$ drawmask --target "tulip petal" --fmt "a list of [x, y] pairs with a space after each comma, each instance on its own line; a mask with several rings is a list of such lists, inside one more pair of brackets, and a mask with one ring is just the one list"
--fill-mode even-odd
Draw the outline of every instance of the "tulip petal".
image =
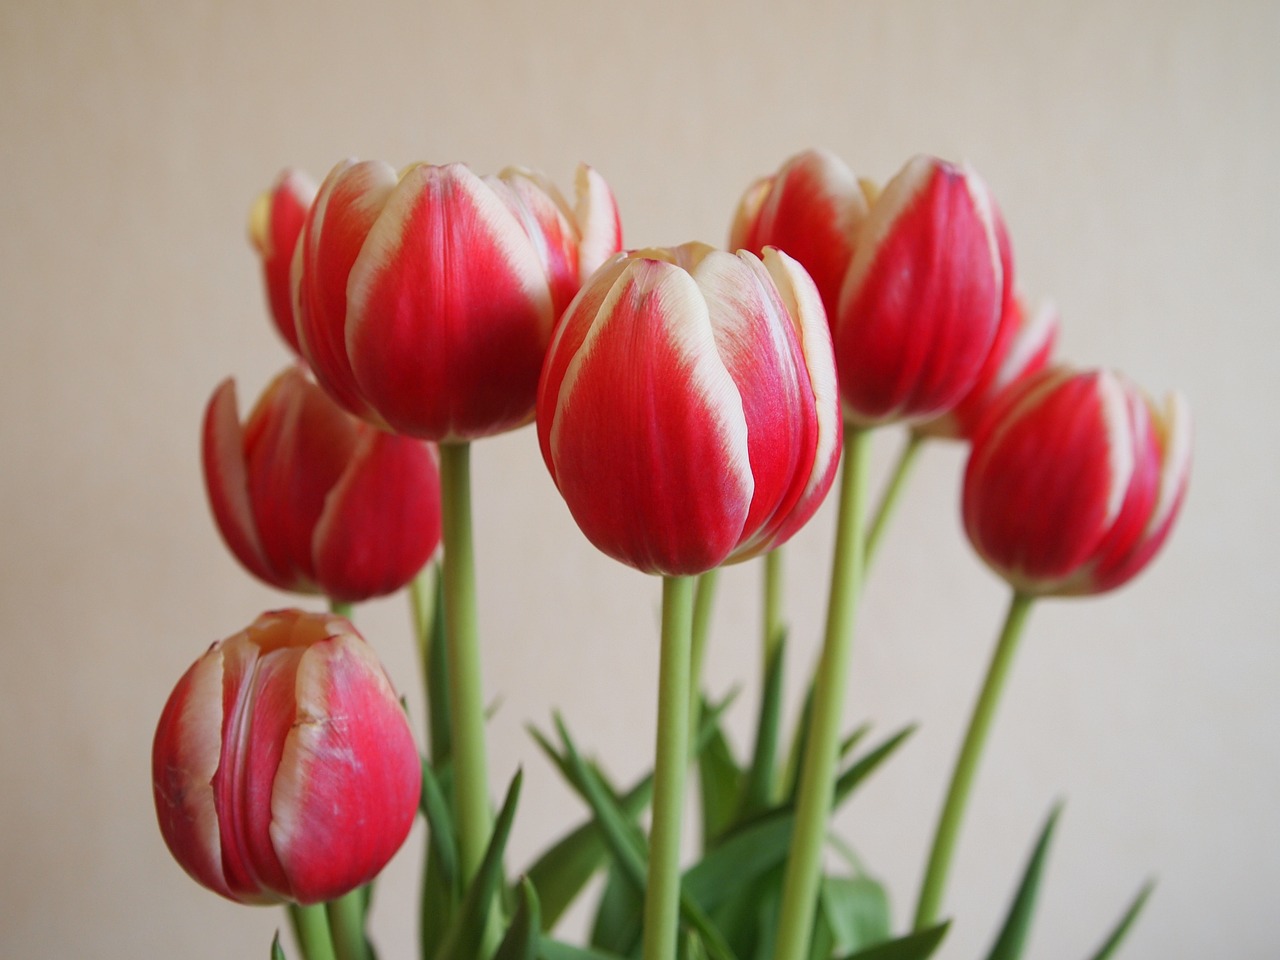
[[316, 183], [303, 172], [291, 169], [283, 172], [272, 189], [260, 196], [251, 213], [250, 237], [262, 260], [266, 293], [271, 314], [278, 331], [297, 355], [301, 353], [293, 310], [290, 274], [295, 248], [309, 209], [318, 189]]
[[250, 498], [243, 431], [239, 419], [234, 381], [228, 378], [215, 391], [206, 410], [202, 433], [202, 456], [206, 486], [211, 509], [222, 538], [235, 557], [253, 574], [269, 584], [287, 590], [292, 580], [279, 572], [268, 559], [259, 535]]
[[396, 171], [383, 161], [344, 161], [336, 166], [323, 183], [307, 217], [297, 248], [292, 271], [294, 309], [300, 346], [319, 383], [348, 411], [374, 424], [382, 422], [361, 394], [347, 354], [348, 298], [349, 276], [370, 230], [397, 183]]
[[459, 163], [443, 167], [420, 165], [407, 172], [372, 229], [351, 271], [348, 292], [347, 348], [361, 392], [396, 431], [438, 441], [472, 439], [515, 428], [532, 418], [540, 367], [554, 320], [546, 276], [534, 248], [514, 217], [489, 187]]
[[539, 173], [519, 168], [507, 168], [495, 177], [484, 177], [484, 181], [506, 205], [520, 224], [542, 263], [550, 290], [554, 315], [558, 318], [580, 287], [578, 237], [572, 214], [557, 187]]
[[587, 278], [623, 247], [622, 226], [616, 199], [607, 181], [593, 168], [586, 164], [580, 164], [576, 172], [574, 217], [580, 237], [579, 254], [579, 284], [584, 283]]
[[[743, 402], [717, 351], [707, 307], [698, 286], [683, 269], [654, 259], [630, 259], [611, 287], [555, 388], [549, 440], [552, 472], [580, 527], [591, 541], [609, 555], [646, 571], [674, 576], [702, 572], [723, 562], [741, 537], [753, 493]], [[571, 314], [564, 325], [577, 326]]]
[[433, 554], [440, 540], [440, 492], [438, 468], [430, 448], [422, 442], [365, 427], [343, 475], [330, 492], [314, 531], [313, 548], [317, 578], [332, 599], [352, 603], [394, 592], [408, 583]]

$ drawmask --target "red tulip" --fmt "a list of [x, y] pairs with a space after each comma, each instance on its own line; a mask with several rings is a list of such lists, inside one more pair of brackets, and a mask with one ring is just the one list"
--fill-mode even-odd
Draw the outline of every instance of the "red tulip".
[[295, 247], [305, 218], [318, 189], [314, 181], [302, 171], [286, 170], [281, 174], [272, 188], [261, 195], [252, 208], [250, 219], [250, 238], [262, 260], [265, 287], [270, 311], [277, 330], [296, 355], [301, 355], [293, 310], [290, 273]]
[[334, 899], [372, 879], [403, 844], [416, 813], [421, 781], [420, 759], [404, 713], [378, 658], [346, 619], [335, 616], [284, 610], [265, 614], [244, 631], [213, 644], [179, 680], [160, 717], [153, 746], [153, 790], [160, 829], [173, 856], [196, 881], [220, 894], [241, 903], [292, 901], [305, 904]]
[[973, 387], [950, 411], [937, 419], [918, 424], [915, 429], [925, 435], [958, 439], [971, 438], [1000, 395], [1017, 382], [1033, 375], [1046, 367], [1054, 350], [1060, 326], [1059, 316], [1055, 306], [1045, 301], [1033, 311], [1020, 294], [1012, 298], [1012, 309], [1003, 315], [995, 343]]
[[1060, 368], [1041, 372], [1006, 394], [975, 435], [965, 477], [963, 507], [966, 530], [980, 556], [1018, 591], [1035, 595], [1076, 595], [1103, 592], [1124, 584], [1148, 563], [1167, 537], [1186, 491], [1191, 457], [1191, 428], [1188, 407], [1176, 393], [1158, 410], [1142, 391], [1120, 377], [1106, 372], [1076, 372]]
[[516, 428], [533, 419], [537, 379], [554, 322], [588, 274], [620, 247], [620, 228], [613, 196], [603, 178], [585, 166], [579, 169], [575, 209], [540, 175], [513, 169], [483, 180], [458, 163], [446, 166], [414, 165], [399, 175], [384, 162], [340, 163], [324, 182], [304, 226], [293, 273], [301, 348], [322, 386], [354, 414], [412, 436], [439, 441], [470, 440]]
[[971, 170], [928, 157], [916, 157], [895, 176], [876, 199], [861, 227], [833, 323], [833, 336], [845, 417], [862, 426], [933, 418], [949, 409], [973, 386], [993, 345], [1005, 298], [1008, 246], [987, 188]]
[[594, 275], [562, 319], [547, 356], [538, 393], [538, 432], [544, 460], [585, 536], [606, 553], [643, 571], [671, 575], [693, 574], [764, 552], [788, 539], [813, 514], [831, 485], [841, 449], [841, 429], [829, 332], [816, 286], [796, 261], [770, 248], [762, 261], [746, 251], [733, 256], [699, 243], [666, 250], [644, 250], [616, 257]]
[[760, 256], [765, 246], [774, 246], [800, 262], [816, 283], [829, 318], [835, 318], [843, 282], [853, 257], [857, 235], [868, 212], [867, 194], [844, 162], [825, 150], [809, 149], [789, 158], [776, 174], [762, 178], [749, 187], [739, 204], [730, 233], [729, 250], [746, 249]]
[[238, 419], [234, 381], [225, 380], [211, 398], [203, 425], [203, 460], [206, 485], [214, 517], [230, 550], [251, 573], [284, 591], [323, 592], [336, 601], [353, 602], [394, 592], [409, 582], [435, 550], [440, 538], [440, 482], [434, 452], [423, 442], [382, 432], [345, 413], [297, 368], [289, 368], [272, 382], [243, 426]]

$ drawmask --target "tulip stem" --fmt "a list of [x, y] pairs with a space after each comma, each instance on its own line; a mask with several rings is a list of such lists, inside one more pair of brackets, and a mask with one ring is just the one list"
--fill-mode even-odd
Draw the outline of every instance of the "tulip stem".
[[371, 955], [365, 933], [365, 888], [361, 887], [325, 904], [336, 960], [370, 960]]
[[477, 610], [472, 533], [469, 442], [440, 444], [442, 502], [444, 607], [448, 666], [455, 797], [461, 867], [464, 884], [469, 884], [481, 864], [492, 830], [485, 741], [485, 721], [477, 627]]
[[781, 645], [785, 629], [784, 616], [784, 556], [782, 547], [777, 547], [766, 554], [764, 558], [763, 633], [763, 670], [766, 675], [776, 657], [777, 648]]
[[782, 905], [774, 957], [778, 960], [800, 960], [808, 956], [819, 885], [823, 847], [832, 805], [844, 696], [852, 650], [853, 631], [862, 580], [863, 535], [870, 429], [850, 427], [846, 436], [838, 520], [824, 645], [815, 679], [808, 741], [803, 755], [796, 806], [796, 825], [784, 880]]
[[927, 437], [913, 430], [909, 430], [907, 441], [903, 446], [877, 507], [869, 523], [865, 541], [863, 566], [865, 574], [880, 543], [883, 533], [899, 502], [909, 476]]
[[693, 602], [690, 662], [690, 744], [696, 737], [696, 731], [700, 723], [701, 677], [719, 573], [719, 568], [713, 568], [697, 577]]
[[304, 960], [336, 960], [325, 909], [322, 904], [304, 905], [290, 903], [287, 907], [287, 911], [296, 941]]
[[1032, 596], [1015, 591], [959, 754], [936, 830], [915, 915], [914, 930], [919, 931], [934, 925], [940, 912], [951, 862], [969, 797], [983, 750], [1008, 673], [1033, 600]]
[[693, 577], [665, 577], [663, 586], [662, 631], [659, 674], [658, 711], [651, 828], [643, 928], [643, 960], [674, 960], [676, 955], [680, 886], [679, 854], [690, 724], [690, 698]]

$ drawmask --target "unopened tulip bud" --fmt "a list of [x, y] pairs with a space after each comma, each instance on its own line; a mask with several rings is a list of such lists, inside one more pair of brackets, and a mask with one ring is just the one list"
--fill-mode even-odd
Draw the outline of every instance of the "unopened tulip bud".
[[861, 426], [925, 420], [943, 414], [971, 389], [993, 345], [1005, 298], [1005, 267], [998, 216], [985, 184], [970, 170], [924, 156], [914, 158], [889, 182], [873, 203], [861, 228], [832, 326], [845, 418]]
[[292, 274], [301, 346], [321, 385], [355, 415], [405, 434], [437, 441], [465, 441], [514, 429], [532, 420], [539, 371], [558, 313], [576, 293], [586, 269], [600, 263], [621, 244], [617, 210], [607, 184], [587, 167], [578, 172], [578, 203], [572, 208], [540, 175], [514, 169], [484, 180], [459, 163], [442, 166], [415, 164], [399, 174], [385, 163], [339, 163], [323, 184], [305, 224]]
[[344, 618], [285, 610], [265, 614], [245, 630], [208, 648], [179, 681], [161, 714], [152, 749], [153, 790], [160, 830], [174, 858], [199, 884], [241, 903], [296, 902], [306, 904], [334, 899], [373, 879], [403, 843], [416, 813], [421, 781], [420, 759], [401, 705], [373, 651]]
[[788, 539], [815, 511], [831, 485], [841, 448], [841, 429], [829, 332], [816, 286], [796, 261], [770, 248], [761, 260], [745, 250], [733, 256], [698, 243], [620, 255], [598, 270], [565, 314], [547, 356], [538, 393], [538, 433], [544, 459], [570, 510], [588, 538], [605, 553], [646, 572], [674, 575], [695, 573], [764, 552]]
[[252, 574], [280, 589], [309, 593], [321, 592], [337, 601], [354, 602], [394, 592], [407, 584], [436, 550], [440, 536], [440, 480], [434, 451], [421, 441], [382, 432], [343, 411], [295, 366], [273, 380], [243, 426], [238, 417], [234, 381], [224, 381], [211, 398], [205, 417], [202, 442], [204, 473], [212, 512], [229, 549]]
[[917, 425], [915, 429], [924, 435], [956, 439], [969, 439], [1003, 392], [1045, 368], [1050, 360], [1059, 334], [1060, 322], [1057, 308], [1047, 301], [1032, 309], [1022, 295], [1016, 295], [1012, 301], [1012, 310], [1003, 316], [995, 344], [976, 382], [965, 397], [943, 416]]
[[290, 272], [296, 243], [308, 211], [317, 191], [316, 183], [303, 172], [291, 169], [283, 172], [271, 189], [263, 193], [254, 204], [250, 218], [250, 238], [262, 261], [265, 288], [270, 312], [277, 330], [296, 355], [301, 355], [292, 303]]
[[1082, 595], [1114, 589], [1132, 578], [1150, 561], [1170, 531], [1186, 490], [1191, 460], [1191, 424], [1187, 405], [1177, 393], [1170, 396], [1159, 410], [1138, 387], [1109, 372], [1077, 372], [1061, 368], [1043, 371], [1004, 395], [975, 435], [965, 477], [963, 511], [967, 534], [980, 556], [1018, 591], [1032, 595]]

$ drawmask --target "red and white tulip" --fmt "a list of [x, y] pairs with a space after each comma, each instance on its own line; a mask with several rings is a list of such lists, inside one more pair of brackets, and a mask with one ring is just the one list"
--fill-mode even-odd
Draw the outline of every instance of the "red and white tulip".
[[243, 425], [239, 420], [234, 382], [228, 379], [219, 386], [208, 404], [203, 427], [202, 452], [207, 492], [217, 525], [229, 549], [252, 574], [280, 589], [309, 593], [322, 592], [337, 601], [354, 602], [395, 592], [409, 582], [435, 551], [440, 539], [440, 480], [434, 451], [423, 441], [384, 433], [343, 411], [297, 367], [288, 368], [271, 383]]
[[1180, 396], [1172, 393], [1158, 409], [1140, 389], [1109, 371], [1078, 372], [1060, 368], [1043, 371], [1006, 393], [975, 435], [964, 481], [963, 512], [967, 534], [982, 559], [1017, 590], [1030, 595], [1083, 595], [1115, 589], [1137, 574], [1152, 558], [1167, 537], [1185, 495], [1191, 462], [1191, 425], [1188, 407]]
[[812, 516], [831, 485], [841, 449], [841, 424], [829, 330], [816, 286], [795, 260], [770, 248], [761, 259], [746, 251], [732, 255], [701, 244], [620, 254], [596, 273], [564, 315], [547, 355], [538, 394], [538, 433], [544, 459], [578, 526], [601, 551], [643, 571], [668, 575], [693, 574], [768, 551], [788, 539]]
[[876, 198], [861, 227], [833, 322], [833, 336], [845, 418], [860, 426], [926, 420], [944, 413], [972, 388], [992, 348], [1010, 283], [1008, 244], [987, 187], [972, 170], [921, 155], [909, 161]]
[[322, 185], [304, 227], [292, 274], [301, 348], [320, 382], [342, 405], [360, 417], [408, 435], [439, 441], [465, 441], [514, 429], [532, 420], [539, 372], [554, 323], [586, 277], [621, 246], [620, 228], [615, 201], [605, 181], [586, 165], [578, 169], [576, 206], [570, 207], [556, 189], [538, 174], [512, 168], [482, 180], [461, 164], [442, 166], [415, 164], [399, 174], [386, 163], [345, 161], [337, 166]]
[[297, 240], [317, 190], [315, 182], [306, 174], [297, 170], [284, 170], [271, 189], [263, 193], [254, 204], [250, 217], [250, 238], [262, 261], [264, 283], [269, 309], [277, 330], [296, 355], [301, 355], [293, 309], [290, 273]]
[[373, 879], [403, 843], [416, 814], [421, 782], [419, 755], [397, 695], [372, 650], [343, 617], [286, 610], [264, 614], [243, 632], [213, 644], [181, 678], [164, 707], [154, 738], [152, 760], [154, 799], [161, 832], [174, 858], [197, 882], [226, 897], [242, 903], [296, 902], [306, 904], [334, 899]]

